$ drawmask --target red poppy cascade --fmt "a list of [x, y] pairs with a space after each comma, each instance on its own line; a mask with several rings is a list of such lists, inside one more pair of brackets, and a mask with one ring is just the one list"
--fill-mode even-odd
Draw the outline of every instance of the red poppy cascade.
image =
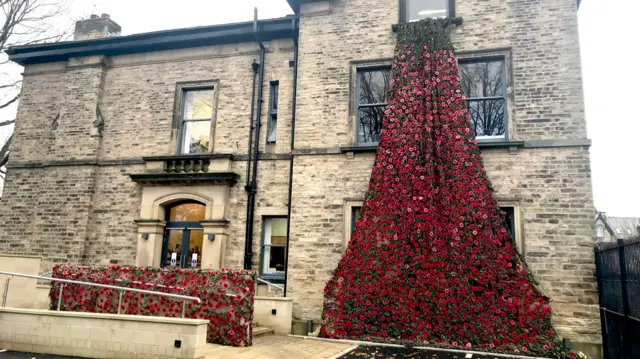
[[551, 308], [548, 300], [536, 287], [533, 277], [516, 251], [484, 170], [482, 158], [472, 129], [446, 21], [429, 19], [400, 26], [394, 58], [388, 106], [380, 137], [379, 147], [362, 212], [349, 245], [332, 278], [326, 285], [321, 337], [447, 347], [559, 358], [575, 356], [560, 341], [551, 324]]

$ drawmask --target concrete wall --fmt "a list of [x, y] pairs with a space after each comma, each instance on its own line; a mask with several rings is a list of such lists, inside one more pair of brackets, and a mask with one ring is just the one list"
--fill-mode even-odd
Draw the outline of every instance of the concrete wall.
[[[254, 316], [254, 322], [257, 322], [259, 326], [273, 328], [276, 334], [286, 335], [291, 334], [293, 316], [292, 318], [293, 298], [271, 297], [255, 297]], [[276, 314], [273, 314], [273, 310], [275, 310]]]
[[[33, 279], [17, 277], [12, 277], [9, 282], [9, 288], [6, 305], [8, 307], [41, 309], [48, 308], [48, 285], [39, 285], [37, 280]], [[32, 275], [39, 275], [40, 265], [41, 261], [39, 257], [35, 257], [16, 255], [6, 255], [0, 255], [0, 271], [18, 273]], [[4, 275], [0, 275], [0, 302], [5, 289], [5, 284], [8, 276]]]
[[[0, 347], [12, 350], [38, 353], [91, 358], [129, 358], [150, 359], [179, 358], [204, 358], [208, 320], [201, 320], [85, 313], [61, 312], [41, 310], [13, 309], [0, 309]], [[174, 348], [175, 340], [181, 340], [181, 348]]]

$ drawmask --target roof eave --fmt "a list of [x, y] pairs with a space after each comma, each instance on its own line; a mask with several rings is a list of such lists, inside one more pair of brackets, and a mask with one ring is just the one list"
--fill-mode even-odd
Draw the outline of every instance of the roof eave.
[[[21, 65], [60, 61], [64, 61], [72, 57], [96, 55], [105, 55], [109, 56], [156, 51], [168, 50], [254, 41], [254, 35], [253, 22], [238, 23], [163, 31], [117, 37], [104, 38], [100, 39], [12, 47], [7, 50], [9, 59]], [[282, 18], [258, 21], [259, 38], [264, 41], [295, 37], [298, 30], [295, 15]]]

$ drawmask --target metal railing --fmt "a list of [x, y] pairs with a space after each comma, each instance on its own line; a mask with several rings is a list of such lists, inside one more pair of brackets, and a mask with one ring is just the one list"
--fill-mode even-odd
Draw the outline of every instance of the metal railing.
[[9, 290], [9, 284], [12, 277], [19, 277], [42, 280], [61, 283], [58, 299], [57, 307], [57, 311], [60, 311], [65, 283], [66, 284], [72, 284], [109, 289], [119, 291], [118, 308], [118, 314], [120, 314], [122, 299], [125, 292], [131, 292], [168, 297], [183, 301], [182, 318], [184, 318], [185, 314], [187, 301], [196, 301], [197, 303], [201, 303], [201, 299], [197, 297], [187, 296], [146, 290], [108, 285], [79, 281], [32, 275], [0, 271], [0, 275], [7, 275], [8, 277], [5, 282], [2, 300], [2, 308], [5, 308]]
[[270, 282], [262, 279], [261, 278], [257, 278], [257, 281], [268, 285], [269, 286], [276, 288], [280, 290], [284, 291], [284, 287]]

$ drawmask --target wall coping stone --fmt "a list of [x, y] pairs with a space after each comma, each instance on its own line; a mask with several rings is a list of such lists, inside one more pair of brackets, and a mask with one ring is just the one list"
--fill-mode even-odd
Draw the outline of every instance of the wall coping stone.
[[0, 253], [0, 258], [4, 257], [21, 258], [39, 259], [43, 259], [42, 258], [41, 256], [25, 255], [17, 254], [6, 253], [2, 253], [1, 255]]
[[209, 321], [202, 319], [192, 319], [174, 318], [131, 315], [122, 315], [112, 314], [94, 313], [59, 311], [32, 309], [8, 308], [0, 308], [0, 314], [4, 313], [34, 315], [79, 318], [103, 319], [138, 322], [144, 322], [170, 324], [190, 325], [191, 326], [208, 325]]
[[280, 301], [293, 302], [293, 298], [289, 297], [278, 297], [260, 296], [255, 296], [254, 298], [257, 302], [257, 300], [268, 301]]

